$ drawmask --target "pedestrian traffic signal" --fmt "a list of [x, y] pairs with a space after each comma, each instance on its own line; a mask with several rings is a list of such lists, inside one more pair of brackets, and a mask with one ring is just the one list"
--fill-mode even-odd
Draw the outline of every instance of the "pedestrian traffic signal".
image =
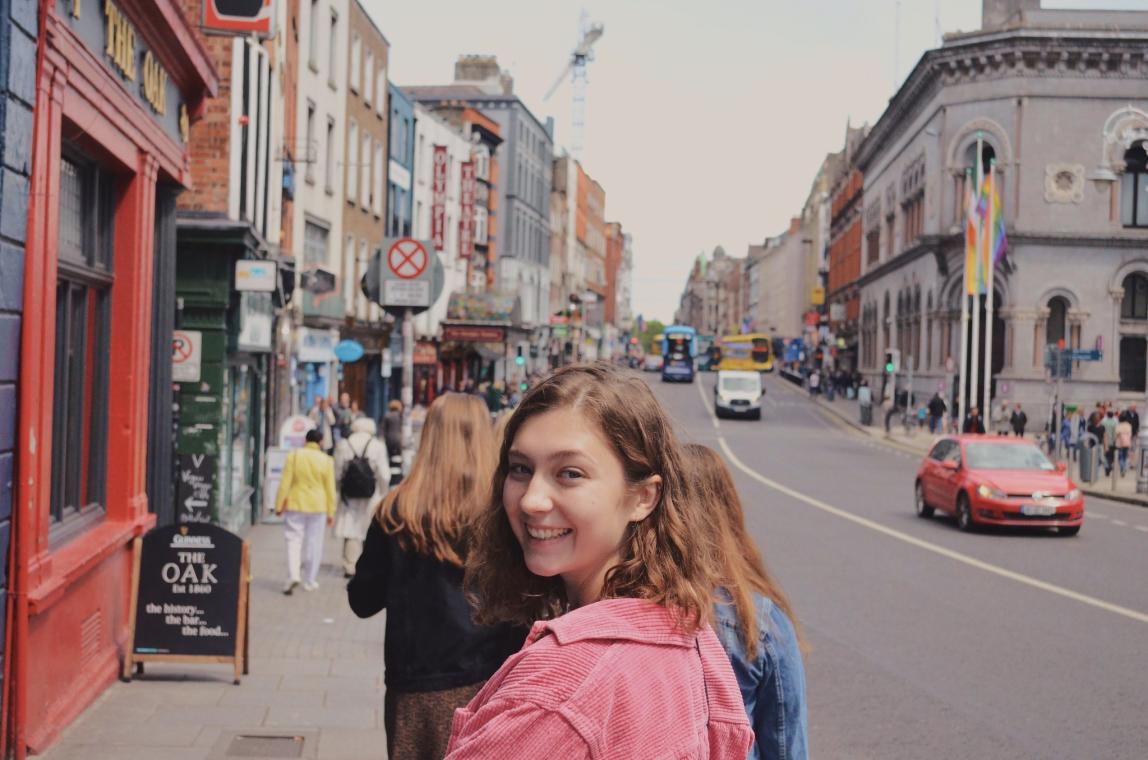
[[515, 360], [516, 365], [521, 366], [525, 365], [525, 359], [522, 353], [522, 347], [518, 345], [517, 350], [517, 354]]
[[528, 383], [524, 381], [520, 383], [519, 388], [521, 392], [526, 392], [528, 389]]
[[900, 353], [898, 349], [888, 349], [885, 353], [885, 361], [884, 366], [886, 374], [894, 374], [898, 372], [900, 368]]

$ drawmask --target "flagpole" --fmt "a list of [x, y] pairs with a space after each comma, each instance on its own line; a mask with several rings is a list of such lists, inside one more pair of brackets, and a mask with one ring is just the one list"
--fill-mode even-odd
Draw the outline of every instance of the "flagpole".
[[986, 271], [986, 288], [985, 327], [986, 333], [985, 348], [984, 383], [983, 392], [984, 404], [983, 419], [990, 419], [991, 399], [991, 378], [993, 351], [994, 268], [993, 258], [995, 247], [995, 220], [993, 216], [994, 202], [997, 191], [994, 159], [989, 166], [990, 190], [989, 205], [985, 223], [988, 230], [984, 260]]
[[[962, 430], [966, 412], [966, 399], [968, 366], [969, 288], [970, 277], [969, 266], [969, 258], [967, 254], [968, 240], [962, 253], [963, 265], [963, 280], [960, 285], [961, 303], [959, 386], [957, 406], [958, 433]], [[966, 237], [968, 233], [968, 224], [967, 217], [970, 211], [971, 195], [970, 184], [972, 180], [972, 171], [966, 171], [966, 206], [965, 210], [966, 218], [965, 223]]]
[[[978, 391], [980, 352], [981, 354], [980, 325], [980, 287], [981, 283], [980, 262], [980, 246], [983, 235], [983, 225], [978, 223], [976, 230], [976, 244], [974, 248], [974, 265], [977, 269], [974, 281], [972, 300], [972, 343], [970, 381], [970, 406], [980, 404], [980, 395]], [[984, 178], [982, 161], [983, 139], [982, 134], [978, 131], [976, 149], [976, 182], [973, 201], [975, 201], [981, 190]], [[980, 418], [984, 419], [984, 409]]]

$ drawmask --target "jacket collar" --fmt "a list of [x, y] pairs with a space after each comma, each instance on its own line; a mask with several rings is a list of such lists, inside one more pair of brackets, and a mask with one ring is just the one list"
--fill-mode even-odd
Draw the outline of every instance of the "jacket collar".
[[574, 610], [552, 620], [535, 622], [526, 643], [533, 643], [549, 633], [562, 645], [589, 640], [621, 640], [661, 645], [691, 648], [695, 646], [696, 635], [688, 632], [677, 624], [677, 615], [661, 605], [645, 600], [620, 598], [603, 600]]
[[319, 444], [314, 442], [306, 442], [303, 448], [317, 450], [321, 451]]

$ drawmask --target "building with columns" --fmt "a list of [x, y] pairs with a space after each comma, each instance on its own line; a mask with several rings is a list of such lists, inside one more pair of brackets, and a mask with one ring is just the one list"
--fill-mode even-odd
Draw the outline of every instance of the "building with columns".
[[1062, 340], [1070, 347], [1103, 348], [1103, 361], [1076, 363], [1062, 399], [1085, 404], [1104, 399], [1128, 402], [1144, 397], [1148, 340], [1148, 92], [1148, 12], [1046, 11], [1034, 0], [984, 0], [984, 26], [976, 32], [946, 36], [942, 47], [924, 53], [856, 154], [855, 167], [864, 175], [860, 293], [861, 370], [879, 380], [884, 349], [899, 348], [904, 370], [912, 367], [916, 392], [926, 395], [943, 388], [953, 398], [959, 363], [966, 173], [975, 163], [978, 143], [985, 160], [995, 160], [1010, 248], [995, 277], [991, 360], [997, 400], [1024, 403], [1032, 420], [1049, 410], [1052, 388], [1044, 364], [1045, 348]]

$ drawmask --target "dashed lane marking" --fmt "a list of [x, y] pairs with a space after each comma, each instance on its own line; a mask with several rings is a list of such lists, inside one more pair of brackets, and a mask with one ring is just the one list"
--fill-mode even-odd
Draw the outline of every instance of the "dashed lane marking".
[[1137, 525], [1136, 527], [1135, 525], [1135, 530], [1142, 532], [1148, 533], [1148, 526]]
[[1123, 527], [1127, 527], [1128, 525], [1127, 523], [1121, 520], [1117, 519], [1113, 519], [1112, 522], [1113, 525]]
[[[1138, 622], [1148, 624], [1148, 614], [1075, 591], [983, 561], [962, 553], [918, 538], [839, 508], [786, 486], [759, 473], [745, 465], [734, 453], [723, 436], [719, 434], [718, 442], [727, 459], [739, 470], [769, 488], [814, 508], [899, 541], [991, 574]], [[708, 413], [713, 417], [699, 384], [699, 396]]]

